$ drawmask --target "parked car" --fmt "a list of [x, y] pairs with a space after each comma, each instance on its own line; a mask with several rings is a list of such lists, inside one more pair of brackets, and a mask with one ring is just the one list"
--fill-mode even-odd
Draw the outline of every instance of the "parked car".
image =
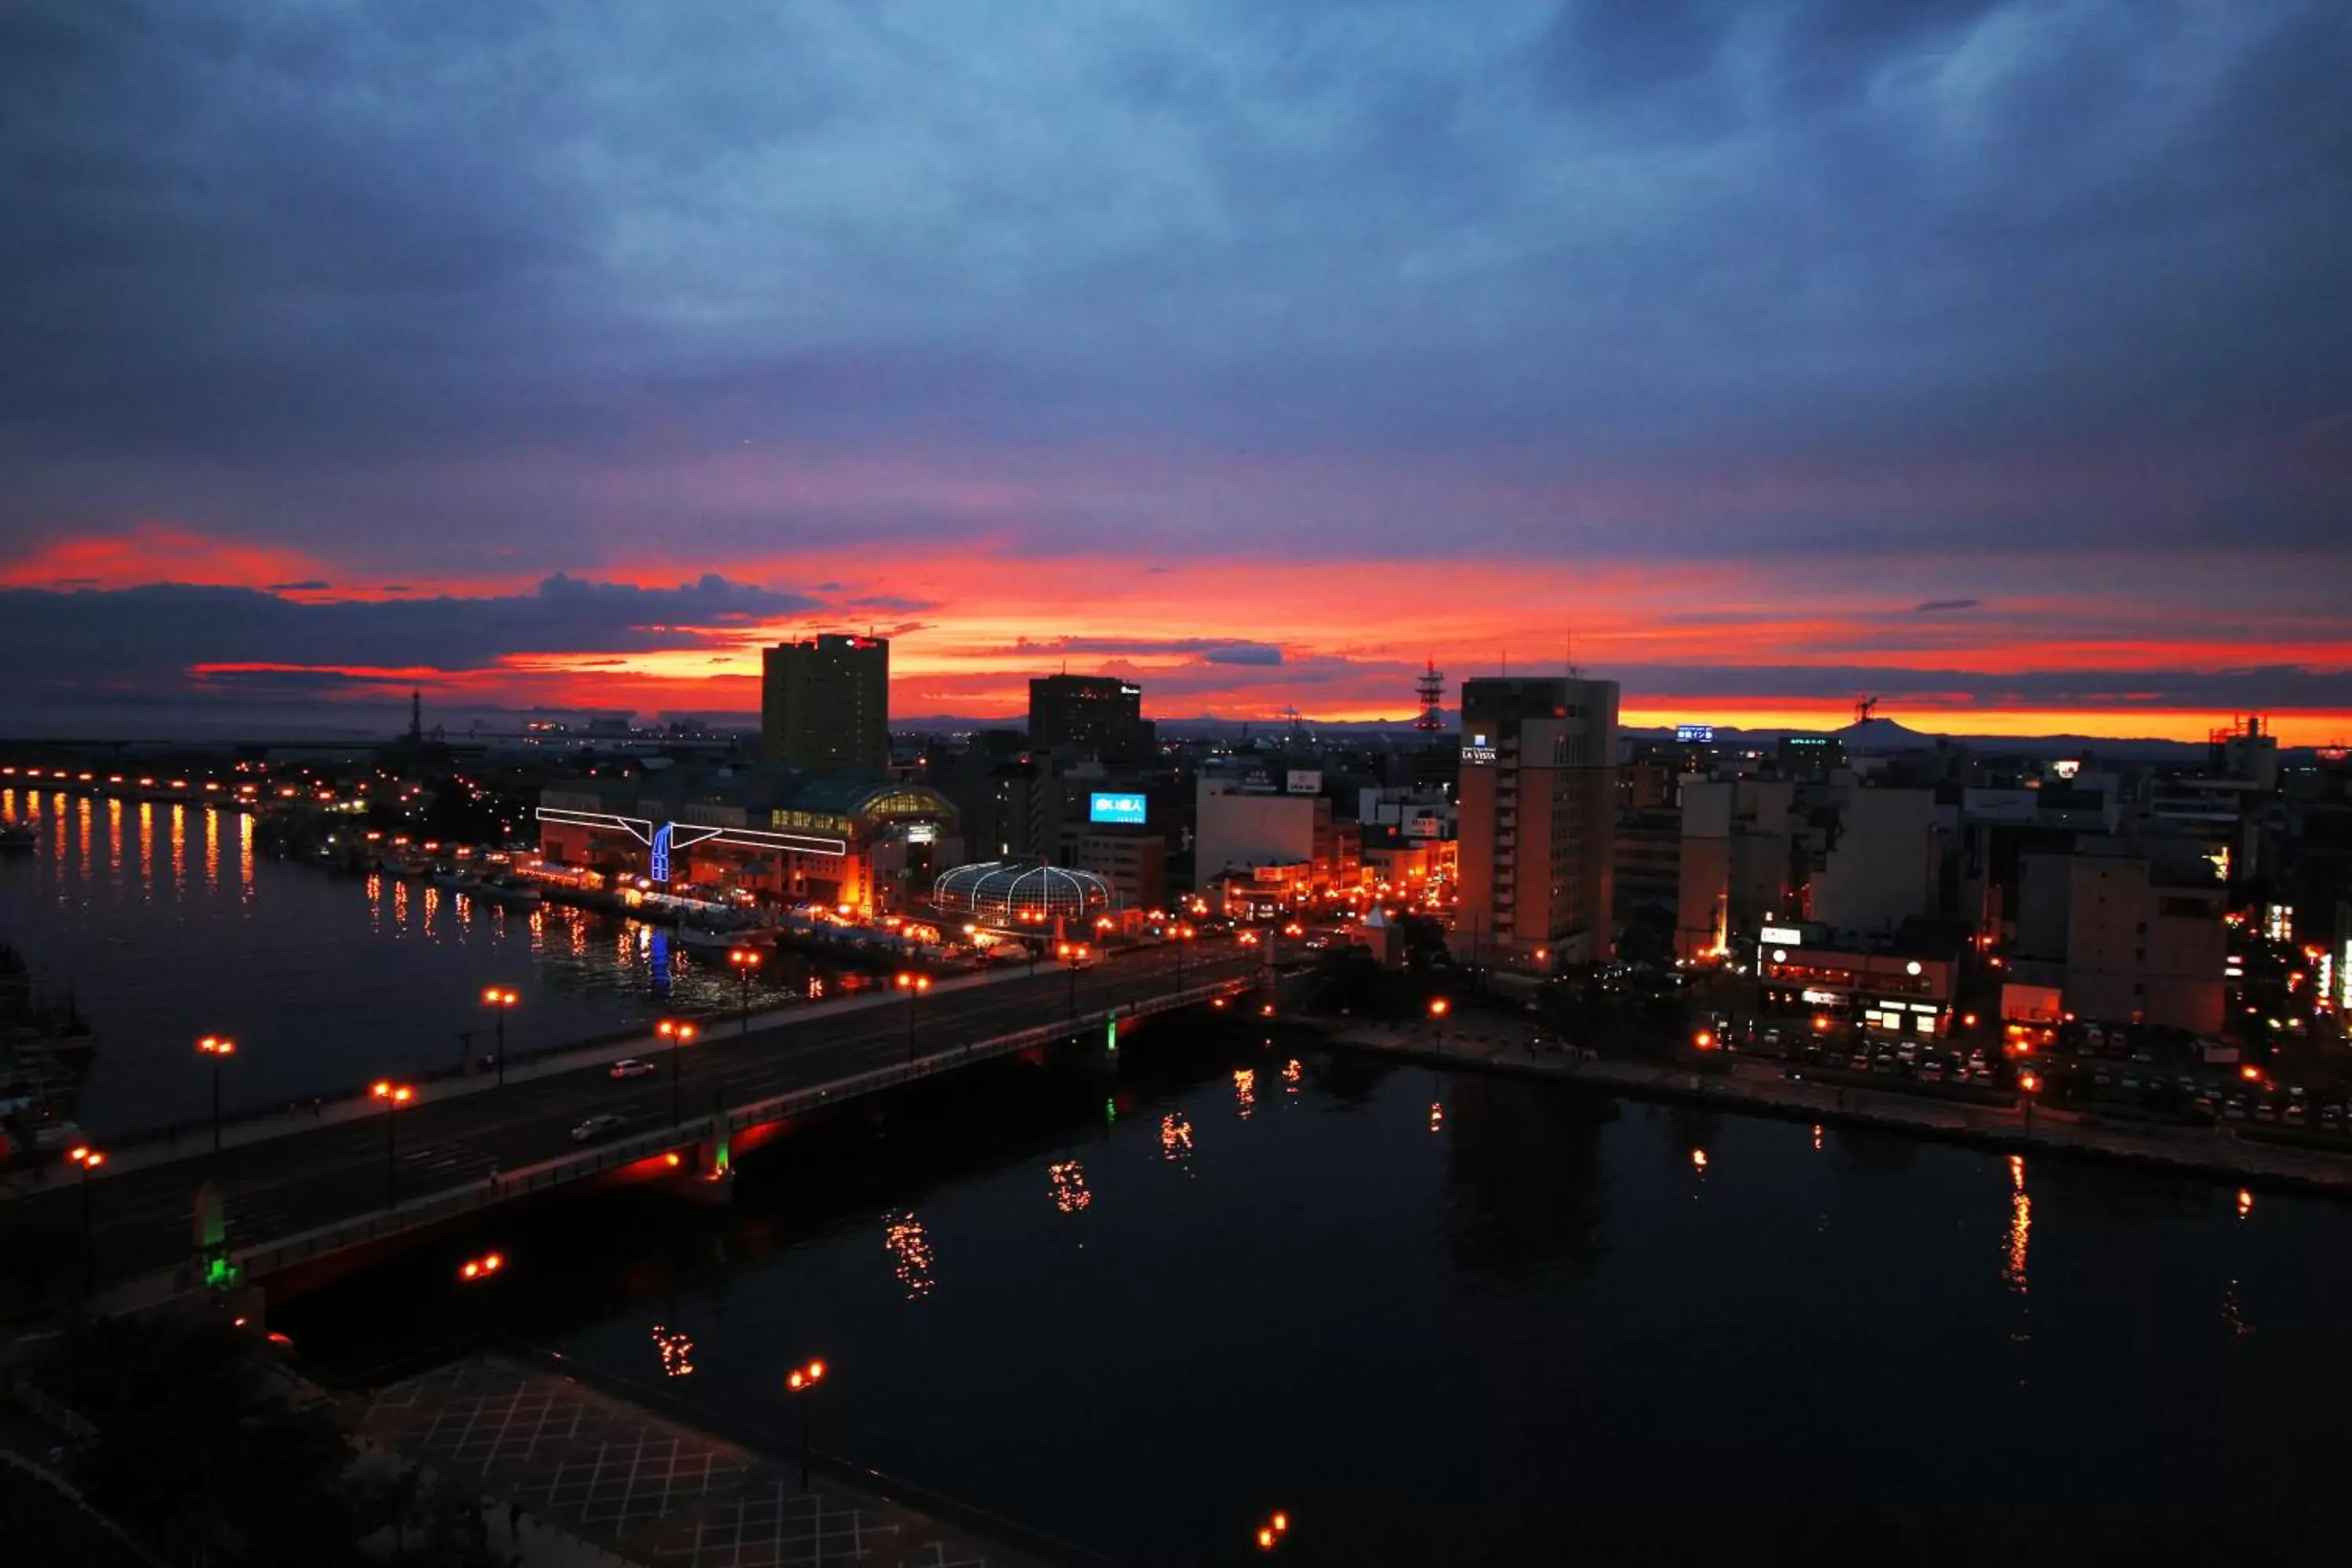
[[613, 1079], [621, 1079], [646, 1076], [655, 1073], [657, 1069], [654, 1063], [641, 1058], [628, 1058], [612, 1063], [609, 1073]]
[[614, 1134], [628, 1124], [625, 1118], [611, 1113], [601, 1113], [586, 1119], [570, 1130], [572, 1142], [585, 1143], [600, 1141]]

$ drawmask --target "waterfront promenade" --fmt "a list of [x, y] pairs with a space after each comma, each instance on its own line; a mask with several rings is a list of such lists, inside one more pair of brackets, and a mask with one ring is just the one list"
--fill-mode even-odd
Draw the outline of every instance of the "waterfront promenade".
[[[226, 1247], [232, 1256], [366, 1215], [414, 1218], [445, 1194], [466, 1193], [485, 1203], [510, 1195], [504, 1178], [583, 1155], [571, 1129], [593, 1114], [624, 1118], [621, 1138], [583, 1147], [588, 1153], [652, 1135], [667, 1149], [695, 1141], [689, 1125], [718, 1108], [739, 1108], [889, 1078], [889, 1069], [918, 1064], [943, 1071], [986, 1044], [1048, 1033], [1069, 1021], [1155, 1003], [1213, 983], [1230, 984], [1255, 975], [1255, 955], [1234, 948], [1190, 956], [1153, 948], [1073, 972], [1050, 968], [789, 1011], [740, 1031], [720, 1019], [674, 1060], [652, 1040], [599, 1043], [593, 1049], [546, 1058], [500, 1087], [482, 1077], [419, 1087], [415, 1100], [395, 1109], [362, 1098], [313, 1122], [277, 1115], [240, 1124], [215, 1156], [207, 1137], [112, 1158], [88, 1187], [77, 1173], [0, 1202], [0, 1247], [19, 1231], [87, 1229], [90, 1259], [100, 1289], [186, 1268], [194, 1256], [194, 1202], [197, 1186], [208, 1180], [222, 1195]], [[656, 1063], [653, 1075], [615, 1080], [608, 1064], [634, 1051]]]
[[1046, 1542], [1016, 1549], [999, 1537], [1030, 1532], [936, 1499], [909, 1501], [910, 1487], [822, 1456], [803, 1486], [794, 1442], [768, 1434], [752, 1442], [716, 1435], [699, 1413], [655, 1410], [674, 1401], [591, 1384], [547, 1358], [496, 1351], [465, 1358], [341, 1401], [347, 1416], [365, 1441], [480, 1490], [494, 1501], [492, 1540], [503, 1545], [507, 1506], [528, 1517], [516, 1542], [547, 1539], [580, 1543], [564, 1560], [620, 1562], [672, 1568], [798, 1568], [802, 1564], [857, 1563], [881, 1568], [1025, 1568], [1090, 1560], [1081, 1549]]
[[1868, 1126], [1947, 1141], [2116, 1161], [2184, 1175], [2352, 1196], [2352, 1158], [2239, 1136], [2227, 1126], [2126, 1128], [2090, 1121], [2066, 1111], [2038, 1108], [2029, 1120], [2021, 1107], [1978, 1103], [1889, 1089], [1791, 1078], [1783, 1063], [1727, 1058], [1726, 1070], [1710, 1071], [1625, 1058], [1585, 1058], [1531, 1047], [1539, 1031], [1515, 1019], [1468, 1014], [1442, 1027], [1423, 1024], [1336, 1026], [1328, 1037], [1333, 1045], [1444, 1065], [1500, 1070], [1586, 1084], [1637, 1097], [1693, 1101], [1786, 1119]]

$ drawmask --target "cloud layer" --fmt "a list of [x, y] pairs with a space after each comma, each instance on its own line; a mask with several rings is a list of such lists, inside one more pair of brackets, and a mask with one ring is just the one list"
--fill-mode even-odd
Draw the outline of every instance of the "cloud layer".
[[89, 642], [90, 663], [45, 668], [45, 695], [207, 689], [235, 666], [437, 671], [517, 696], [699, 700], [712, 657], [740, 679], [745, 630], [828, 618], [902, 627], [907, 700], [1002, 697], [1052, 654], [1132, 667], [1172, 700], [1361, 711], [1429, 652], [1455, 668], [1557, 648], [1678, 700], [1867, 685], [1990, 703], [2345, 705], [2337, 678], [2352, 660], [2328, 584], [2352, 562], [2352, 13], [2327, 0], [1496, 0], [1492, 4], [796, 5], [220, 6], [36, 0], [0, 20], [0, 563], [11, 623]]

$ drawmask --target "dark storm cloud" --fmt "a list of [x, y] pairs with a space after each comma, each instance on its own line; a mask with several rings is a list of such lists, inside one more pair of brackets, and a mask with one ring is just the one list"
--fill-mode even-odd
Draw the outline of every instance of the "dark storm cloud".
[[[333, 685], [369, 681], [368, 670], [474, 671], [521, 653], [632, 652], [717, 646], [726, 627], [810, 612], [819, 601], [709, 577], [675, 589], [647, 589], [556, 576], [528, 595], [300, 603], [251, 589], [161, 584], [110, 592], [0, 589], [0, 666], [13, 670], [19, 694], [76, 689], [148, 691], [185, 689], [191, 668], [205, 665], [323, 667], [316, 669], [249, 671], [244, 678]], [[211, 679], [236, 680], [236, 672], [221, 672]]]
[[[1969, 547], [2326, 548], [2351, 480], [2343, 464], [2280, 464], [2273, 448], [2352, 410], [2352, 201], [2351, 11], [2331, 0], [2215, 5], [2182, 0], [1831, 0], [877, 8], [868, 5], [216, 5], [35, 0], [0, 11], [1, 547], [139, 515], [284, 542], [422, 582], [500, 557], [580, 571], [682, 537], [740, 556], [841, 537], [969, 538], [978, 525], [1012, 549], [1391, 553], [1445, 551], [1630, 555], [1948, 548], [1958, 475], [2011, 476], [1965, 522]], [[985, 506], [909, 476], [971, 472], [975, 453], [1032, 455], [1024, 492]], [[2158, 454], [2185, 472], [2156, 496], [2121, 478], [2066, 487], [2086, 467], [2125, 475]], [[1198, 476], [1125, 482], [1138, 449]], [[1859, 501], [1839, 481], [1857, 467], [1895, 475]], [[854, 478], [810, 488], [810, 470], [845, 460]], [[1269, 498], [1265, 465], [1300, 469]]]
[[1014, 658], [1047, 656], [1086, 656], [1118, 658], [1173, 655], [1195, 655], [1207, 663], [1224, 665], [1276, 666], [1284, 663], [1284, 652], [1278, 645], [1231, 639], [1209, 638], [1145, 639], [1109, 637], [1067, 637], [1044, 640], [1024, 640], [1005, 653]]
[[1645, 696], [1696, 694], [1742, 700], [1838, 699], [1866, 692], [1887, 698], [1961, 699], [1985, 708], [2189, 709], [2201, 710], [2336, 710], [2352, 708], [2352, 670], [2269, 665], [2224, 669], [2032, 670], [2000, 673], [1890, 665], [1718, 667], [1650, 665], [1612, 668], [1626, 690]]
[[1953, 598], [1924, 601], [1913, 606], [1914, 614], [1944, 614], [1976, 608], [1981, 602], [1974, 598]]

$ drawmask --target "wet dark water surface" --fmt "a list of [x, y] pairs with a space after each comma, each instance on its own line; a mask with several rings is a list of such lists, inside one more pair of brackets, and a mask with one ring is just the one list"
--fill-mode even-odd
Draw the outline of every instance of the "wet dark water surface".
[[[1132, 1562], [1248, 1559], [1257, 1521], [1279, 1508], [1296, 1521], [1276, 1559], [1320, 1563], [1641, 1561], [2339, 1561], [2334, 1518], [2347, 1398], [2352, 1213], [2327, 1204], [1795, 1124], [1625, 1102], [1553, 1085], [1328, 1058], [1307, 1042], [1188, 1036], [1172, 1022], [1141, 1032], [1113, 1081], [1076, 1068], [1010, 1064], [792, 1133], [744, 1162], [732, 1205], [701, 1210], [648, 1189], [575, 1203], [437, 1246], [285, 1306], [276, 1318], [311, 1353], [356, 1365], [481, 1315], [596, 1366], [787, 1436], [798, 1431], [784, 1373], [814, 1355], [833, 1368], [815, 1411], [819, 1446]], [[467, 1296], [448, 1269], [465, 1247], [489, 1242], [516, 1259], [492, 1295]]]
[[[239, 1044], [222, 1082], [226, 1109], [266, 1108], [391, 1075], [447, 1069], [491, 1049], [493, 1025], [478, 998], [493, 984], [520, 993], [507, 1023], [509, 1050], [563, 1043], [643, 1024], [666, 1013], [723, 1013], [738, 1003], [737, 977], [711, 956], [689, 957], [664, 930], [554, 906], [509, 910], [396, 878], [337, 876], [258, 853], [249, 816], [205, 807], [92, 798], [15, 787], [0, 790], [0, 820], [37, 822], [42, 838], [35, 852], [0, 858], [0, 940], [24, 952], [40, 994], [71, 997], [99, 1038], [75, 1119], [96, 1132], [113, 1135], [208, 1114], [212, 1079], [193, 1042], [205, 1034], [228, 1034]], [[754, 1001], [846, 978], [785, 956], [760, 974]]]

